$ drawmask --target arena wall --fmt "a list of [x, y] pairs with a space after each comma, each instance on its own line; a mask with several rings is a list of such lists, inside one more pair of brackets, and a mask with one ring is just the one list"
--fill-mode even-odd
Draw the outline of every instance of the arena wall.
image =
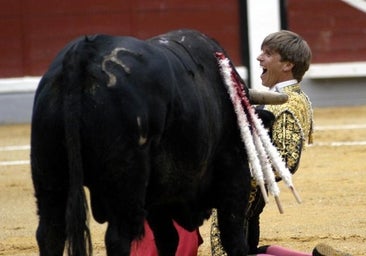
[[320, 1], [316, 0], [299, 1], [295, 0], [287, 0], [287, 10], [288, 28], [302, 35], [308, 41], [313, 53], [313, 58], [311, 66], [305, 77], [303, 84], [304, 91], [306, 91], [315, 107], [366, 105], [366, 29], [366, 2], [354, 0], [324, 0]]
[[79, 36], [98, 33], [133, 36], [144, 39], [176, 29], [187, 28], [200, 30], [217, 39], [224, 47], [236, 62], [239, 62], [239, 9], [237, 0], [187, 0], [183, 1], [175, 0], [171, 1], [167, 0], [88, 0], [66, 1], [44, 0], [13, 0], [3, 4], [0, 10], [0, 63], [0, 78], [12, 77], [37, 76], [42, 75], [51, 61], [57, 53], [66, 43]]

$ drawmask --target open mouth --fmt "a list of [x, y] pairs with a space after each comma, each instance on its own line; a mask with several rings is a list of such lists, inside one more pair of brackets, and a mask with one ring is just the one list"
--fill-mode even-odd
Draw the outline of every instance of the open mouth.
[[262, 70], [262, 75], [266, 73], [267, 71], [266, 67], [265, 69], [264, 67]]

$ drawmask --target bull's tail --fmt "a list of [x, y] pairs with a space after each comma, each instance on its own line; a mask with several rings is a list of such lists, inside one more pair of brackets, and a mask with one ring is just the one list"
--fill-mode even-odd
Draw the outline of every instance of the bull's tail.
[[88, 224], [88, 207], [84, 189], [83, 188], [83, 182], [84, 178], [82, 161], [80, 128], [81, 124], [81, 96], [83, 83], [83, 78], [86, 72], [86, 62], [88, 54], [88, 40], [86, 39], [75, 44], [65, 55], [63, 62], [63, 82], [62, 87], [64, 98], [64, 124], [66, 145], [68, 162], [69, 178], [69, 188], [65, 219], [66, 219], [67, 250], [69, 256], [86, 256], [92, 254], [92, 246], [90, 232]]

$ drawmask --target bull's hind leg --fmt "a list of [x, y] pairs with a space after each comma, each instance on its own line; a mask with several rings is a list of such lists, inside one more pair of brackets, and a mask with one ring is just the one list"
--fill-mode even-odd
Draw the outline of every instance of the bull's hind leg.
[[[56, 168], [52, 168], [50, 163], [57, 163], [62, 169], [59, 159], [51, 159], [51, 157], [41, 162], [37, 161], [39, 159], [35, 156], [42, 155], [38, 152], [34, 148], [31, 155], [32, 163], [32, 176], [39, 218], [38, 227], [36, 233], [36, 237], [40, 253], [40, 256], [62, 256], [64, 250], [66, 237], [65, 230], [65, 213], [67, 197], [68, 193], [67, 188], [67, 179], [65, 175], [59, 175], [62, 173]], [[51, 154], [53, 157], [61, 154]]]
[[66, 226], [65, 219], [66, 204], [68, 193], [68, 184], [67, 161], [65, 150], [63, 144], [64, 138], [62, 129], [63, 128], [61, 114], [57, 109], [58, 103], [56, 99], [51, 103], [43, 99], [43, 101], [35, 101], [35, 106], [33, 110], [33, 114], [31, 132], [31, 168], [32, 178], [35, 194], [37, 210], [39, 220], [36, 235], [40, 256], [63, 256], [66, 238], [65, 227]]
[[42, 131], [38, 133], [37, 130], [33, 130], [32, 135], [31, 164], [32, 177], [39, 219], [36, 236], [41, 256], [59, 256], [63, 255], [66, 240], [65, 225], [66, 227], [65, 217], [66, 205], [68, 193], [68, 181], [66, 161], [62, 148], [55, 146], [60, 144], [55, 140], [41, 137], [42, 134], [49, 134]]
[[65, 191], [54, 191], [38, 190], [36, 193], [38, 208], [39, 222], [36, 234], [37, 241], [39, 246], [40, 256], [59, 256], [63, 255], [65, 244], [66, 237], [65, 232], [65, 211], [66, 195]]

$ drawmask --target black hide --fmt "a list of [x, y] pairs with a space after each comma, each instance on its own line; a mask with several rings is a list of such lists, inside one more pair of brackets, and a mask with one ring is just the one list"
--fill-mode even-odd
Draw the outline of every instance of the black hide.
[[108, 222], [106, 237], [107, 256], [129, 255], [131, 241], [143, 237], [143, 221], [147, 219], [154, 233], [160, 255], [174, 255], [179, 238], [172, 223], [173, 219], [188, 230], [196, 230], [209, 216], [212, 208], [217, 208], [223, 243], [229, 255], [247, 255], [244, 222], [250, 184], [250, 173], [245, 149], [240, 137], [233, 107], [220, 75], [214, 52], [225, 52], [215, 41], [196, 31], [178, 30], [144, 41], [135, 38], [100, 35], [80, 38], [67, 45], [57, 56], [41, 80], [36, 93], [33, 110], [31, 140], [31, 166], [39, 217], [37, 239], [41, 255], [62, 255], [66, 243], [70, 255], [89, 255], [91, 251], [90, 234], [87, 223], [87, 203], [83, 188], [87, 187], [90, 192], [92, 214], [98, 223]]

